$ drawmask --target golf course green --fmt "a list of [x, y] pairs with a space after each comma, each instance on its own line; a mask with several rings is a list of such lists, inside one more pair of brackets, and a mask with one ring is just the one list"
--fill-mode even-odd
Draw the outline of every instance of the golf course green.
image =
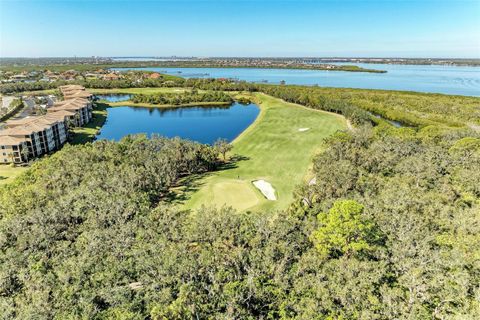
[[[344, 117], [334, 114], [310, 109], [262, 94], [258, 93], [253, 98], [260, 107], [261, 111], [258, 117], [252, 125], [233, 141], [233, 149], [230, 155], [231, 159], [236, 159], [232, 168], [218, 171], [204, 177], [199, 183], [198, 189], [186, 198], [184, 206], [189, 209], [199, 208], [203, 205], [211, 205], [222, 206], [226, 204], [240, 210], [275, 209], [285, 208], [292, 200], [294, 188], [304, 180], [308, 178], [309, 167], [315, 154], [322, 150], [324, 138], [339, 130], [344, 130], [348, 127]], [[252, 181], [263, 179], [271, 184], [275, 190], [277, 201], [267, 200], [259, 190], [253, 186]]]
[[[207, 174], [195, 182], [195, 187], [177, 191], [183, 194], [180, 206], [189, 209], [196, 209], [203, 205], [220, 206], [227, 204], [239, 210], [281, 209], [286, 207], [292, 200], [295, 187], [310, 178], [309, 171], [313, 156], [322, 151], [324, 138], [339, 130], [347, 130], [347, 123], [344, 117], [336, 114], [315, 110], [291, 103], [260, 93], [246, 95], [260, 107], [260, 113], [254, 123], [233, 141], [233, 149], [229, 154], [229, 162], [225, 169]], [[83, 143], [92, 139], [105, 120], [107, 104], [102, 104], [94, 111], [95, 117], [90, 125], [76, 130], [73, 143]], [[182, 92], [180, 88], [131, 88], [127, 89], [94, 89], [94, 93], [130, 93]], [[269, 200], [252, 184], [256, 180], [264, 180], [272, 185], [275, 191], [276, 200]], [[25, 168], [5, 168], [0, 174], [0, 184], [8, 183]]]

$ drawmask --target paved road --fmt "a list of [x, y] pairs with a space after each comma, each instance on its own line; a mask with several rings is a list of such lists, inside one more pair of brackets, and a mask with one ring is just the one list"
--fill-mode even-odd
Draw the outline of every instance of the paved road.
[[[21, 119], [32, 115], [35, 105], [35, 100], [32, 98], [25, 98], [24, 100], [23, 98], [24, 107], [20, 110], [13, 116], [12, 115], [11, 119]], [[17, 97], [9, 97], [7, 98], [12, 98], [11, 100], [15, 99]], [[4, 100], [7, 97], [3, 97]]]
[[35, 102], [33, 98], [24, 98], [23, 101], [26, 108], [28, 108], [33, 109], [35, 106]]
[[23, 99], [24, 106], [19, 113], [18, 113], [12, 118], [15, 119], [19, 119], [24, 118], [31, 115], [33, 111], [35, 106], [35, 102], [33, 98], [27, 98]]
[[1, 107], [3, 108], [7, 108], [8, 109], [11, 103], [15, 98], [16, 97], [10, 96], [2, 96], [2, 103]]

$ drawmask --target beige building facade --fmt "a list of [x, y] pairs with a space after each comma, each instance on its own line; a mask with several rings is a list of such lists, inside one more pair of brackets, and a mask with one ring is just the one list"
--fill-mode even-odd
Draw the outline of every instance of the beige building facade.
[[[7, 121], [4, 125], [4, 129], [0, 131], [0, 164], [6, 164], [10, 163], [19, 164], [52, 152], [61, 148], [68, 141], [68, 130], [69, 126], [81, 127], [90, 122], [92, 118], [93, 101], [92, 95], [86, 91], [83, 87], [75, 85], [64, 86], [59, 89], [66, 92], [68, 96], [77, 95], [75, 92], [82, 92], [87, 94], [77, 94], [80, 96], [86, 96], [72, 98], [55, 103], [52, 107], [47, 109], [47, 114], [42, 116], [35, 116], [12, 120]], [[84, 98], [87, 96], [91, 98]]]

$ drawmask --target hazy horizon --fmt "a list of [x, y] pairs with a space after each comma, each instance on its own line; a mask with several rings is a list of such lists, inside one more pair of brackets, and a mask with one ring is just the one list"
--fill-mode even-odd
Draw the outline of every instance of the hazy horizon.
[[437, 60], [441, 59], [456, 60], [480, 60], [480, 57], [448, 57], [440, 56], [436, 57], [430, 56], [414, 56], [410, 57], [402, 56], [292, 56], [248, 56], [200, 56], [160, 55], [148, 55], [140, 56], [142, 55], [110, 56], [97, 56], [99, 55], [85, 56], [75, 55], [73, 56], [0, 56], [0, 59], [70, 59], [95, 58], [104, 59], [111, 58], [109, 59], [124, 58], [141, 58], [164, 59], [162, 58], [191, 59], [226, 58], [230, 58], [249, 59], [247, 58], [272, 59], [276, 58], [281, 60], [282, 58], [289, 59], [300, 58], [311, 59], [382, 59], [433, 59]]
[[443, 58], [480, 59], [480, 1], [456, 0], [432, 1], [428, 0], [396, 1], [381, 0], [371, 1], [246, 1], [86, 1], [17, 1], [5, 0], [0, 2], [0, 57], [102, 57], [178, 56], [187, 57], [289, 57], [400, 58]]

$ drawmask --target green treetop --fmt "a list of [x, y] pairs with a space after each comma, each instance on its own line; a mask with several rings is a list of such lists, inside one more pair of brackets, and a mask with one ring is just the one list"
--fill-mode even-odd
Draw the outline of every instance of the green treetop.
[[326, 257], [331, 256], [335, 257], [345, 255], [349, 256], [363, 252], [367, 252], [373, 250], [373, 243], [376, 237], [374, 226], [371, 222], [362, 215], [365, 207], [353, 200], [336, 201], [328, 213], [320, 213], [317, 217], [319, 224], [319, 228], [312, 233], [310, 237], [318, 251]]

